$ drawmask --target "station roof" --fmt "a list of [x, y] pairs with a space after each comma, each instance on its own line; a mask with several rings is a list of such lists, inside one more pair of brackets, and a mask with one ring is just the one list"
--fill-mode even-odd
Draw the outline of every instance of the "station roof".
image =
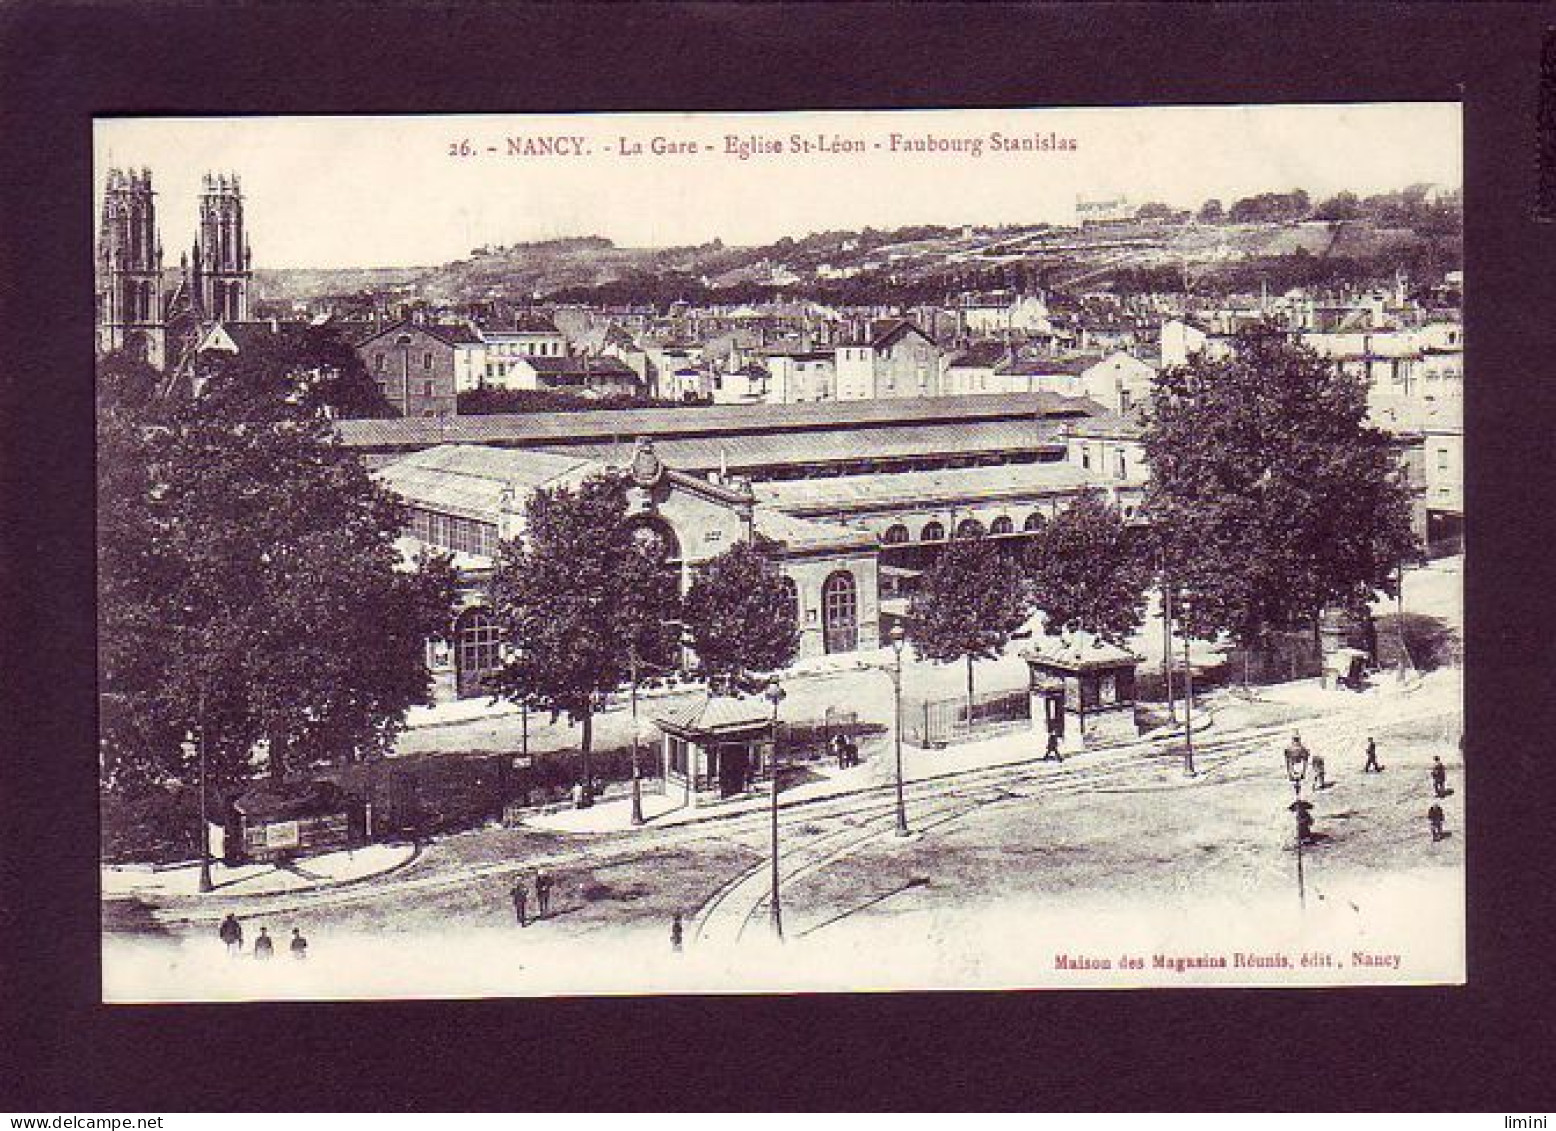
[[753, 486], [758, 501], [795, 515], [824, 514], [851, 511], [921, 510], [972, 499], [985, 503], [1021, 499], [1053, 493], [1070, 493], [1090, 485], [1102, 485], [1095, 474], [1067, 462], [1039, 463], [842, 476], [818, 479], [758, 483]]
[[637, 436], [690, 437], [804, 431], [844, 431], [923, 424], [1075, 417], [1099, 411], [1094, 401], [1039, 391], [1035, 393], [821, 402], [783, 405], [738, 405], [442, 417], [338, 420], [338, 432], [345, 446], [363, 448], [415, 448], [447, 443], [484, 443], [514, 447], [620, 441], [627, 442]]
[[835, 552], [865, 548], [874, 549], [878, 544], [876, 536], [870, 532], [840, 525], [792, 516], [770, 507], [760, 505], [754, 508], [753, 521], [757, 537], [777, 543], [788, 553]]
[[[374, 471], [375, 478], [410, 506], [492, 523], [502, 508], [504, 492], [513, 492], [509, 506], [522, 508], [529, 495], [542, 487], [572, 484], [606, 467], [604, 462], [577, 456], [562, 456], [544, 452], [485, 447], [477, 445], [444, 445], [405, 456]], [[843, 551], [876, 546], [874, 534], [845, 526], [799, 518], [759, 504], [752, 515], [756, 533], [790, 554]], [[670, 475], [684, 487], [726, 496], [731, 493], [672, 470]]]
[[413, 453], [378, 468], [373, 476], [409, 504], [431, 510], [491, 522], [500, 509], [503, 493], [511, 488], [519, 502], [540, 487], [582, 477], [599, 466], [592, 459], [461, 444], [447, 444]]
[[[788, 432], [680, 439], [655, 440], [655, 449], [669, 465], [689, 471], [727, 469], [731, 472], [766, 467], [942, 456], [973, 455], [1006, 451], [1033, 451], [1062, 445], [1059, 422], [1030, 420], [998, 420], [963, 423], [932, 423], [874, 428], [860, 431]], [[631, 454], [631, 437], [623, 437], [619, 443], [546, 446], [540, 451], [585, 453], [605, 461]]]

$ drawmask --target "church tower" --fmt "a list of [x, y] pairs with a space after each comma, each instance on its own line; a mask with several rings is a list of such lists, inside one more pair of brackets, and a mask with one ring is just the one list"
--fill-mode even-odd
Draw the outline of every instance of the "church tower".
[[162, 247], [157, 233], [154, 196], [149, 169], [127, 170], [109, 169], [102, 207], [98, 246], [97, 281], [97, 344], [100, 352], [124, 351], [138, 353], [159, 370], [166, 364], [166, 341], [161, 292]]
[[205, 174], [200, 204], [199, 225], [190, 266], [191, 297], [202, 319], [213, 321], [240, 322], [249, 320], [249, 294], [252, 275], [250, 250], [244, 229], [243, 204], [239, 179], [236, 174]]

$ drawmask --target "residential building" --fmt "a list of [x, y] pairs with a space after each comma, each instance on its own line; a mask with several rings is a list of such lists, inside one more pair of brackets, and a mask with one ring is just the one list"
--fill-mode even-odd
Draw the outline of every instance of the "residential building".
[[843, 342], [835, 350], [838, 400], [885, 399], [941, 396], [942, 358], [940, 348], [932, 338], [905, 318], [875, 323], [869, 339]]
[[476, 338], [470, 326], [436, 326], [405, 320], [376, 332], [357, 344], [355, 348], [380, 390], [402, 417], [447, 417], [457, 414], [457, 361], [462, 347]]
[[770, 350], [764, 351], [764, 362], [771, 379], [767, 403], [799, 403], [836, 400], [837, 396], [837, 378], [835, 350]]
[[967, 349], [951, 358], [945, 369], [942, 391], [945, 395], [997, 394], [1009, 391], [1003, 379], [996, 375], [997, 368], [1012, 359], [1011, 347], [999, 341], [975, 342]]
[[1019, 336], [1050, 333], [1053, 328], [1047, 303], [1041, 296], [1022, 294], [1008, 290], [959, 295], [952, 304], [957, 320], [959, 332], [976, 336]]
[[1131, 353], [1120, 351], [1109, 354], [1086, 369], [1079, 375], [1083, 394], [1102, 405], [1111, 412], [1126, 415], [1149, 402], [1157, 369], [1145, 360]]

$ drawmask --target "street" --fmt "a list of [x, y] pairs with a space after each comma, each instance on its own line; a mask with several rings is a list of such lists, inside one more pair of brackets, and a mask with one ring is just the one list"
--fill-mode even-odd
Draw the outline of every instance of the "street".
[[[1406, 980], [1439, 978], [1457, 964], [1462, 918], [1462, 786], [1457, 747], [1457, 673], [1445, 671], [1383, 706], [1337, 698], [1301, 724], [1314, 750], [1328, 755], [1330, 788], [1313, 792], [1318, 842], [1307, 849], [1307, 909], [1297, 909], [1289, 784], [1279, 758], [1286, 726], [1252, 727], [1198, 741], [1198, 776], [1186, 779], [1176, 753], [1102, 752], [1055, 764], [1028, 761], [909, 784], [907, 795], [912, 838], [894, 837], [891, 791], [880, 788], [783, 807], [780, 830], [785, 946], [773, 958], [768, 925], [768, 828], [765, 810], [641, 831], [572, 836], [528, 829], [486, 829], [435, 840], [409, 866], [379, 880], [303, 894], [161, 909], [130, 932], [106, 935], [105, 993], [132, 997], [367, 996], [414, 965], [417, 985], [437, 994], [616, 992], [789, 987], [811, 989], [923, 983], [967, 986], [1117, 984], [1121, 970], [1055, 971], [1056, 953], [1116, 953], [1133, 939], [1150, 948], [1271, 950], [1331, 955], [1330, 977], [1366, 979], [1371, 968], [1348, 965], [1354, 942], [1403, 954]], [[214, 936], [215, 918], [229, 909], [280, 937], [300, 925], [314, 945], [306, 969], [226, 961]], [[556, 878], [550, 916], [518, 928], [508, 893], [539, 866]], [[1454, 789], [1448, 839], [1433, 843], [1424, 817], [1431, 793], [1426, 772], [1434, 753], [1449, 763]], [[1363, 731], [1378, 738], [1385, 772], [1361, 774]], [[669, 950], [670, 922], [677, 912], [685, 919], [685, 953]], [[1388, 939], [1426, 914], [1438, 929]], [[1254, 966], [1231, 980], [1272, 976]], [[885, 939], [894, 949], [890, 964], [878, 960]]]

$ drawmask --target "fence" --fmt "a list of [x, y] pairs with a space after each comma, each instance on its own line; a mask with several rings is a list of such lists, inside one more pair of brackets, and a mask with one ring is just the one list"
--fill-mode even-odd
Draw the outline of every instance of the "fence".
[[953, 742], [966, 740], [977, 733], [998, 729], [1030, 720], [1030, 695], [1026, 689], [979, 693], [972, 698], [970, 714], [966, 696], [948, 699], [905, 702], [903, 706], [903, 741], [919, 747], [942, 746]]

